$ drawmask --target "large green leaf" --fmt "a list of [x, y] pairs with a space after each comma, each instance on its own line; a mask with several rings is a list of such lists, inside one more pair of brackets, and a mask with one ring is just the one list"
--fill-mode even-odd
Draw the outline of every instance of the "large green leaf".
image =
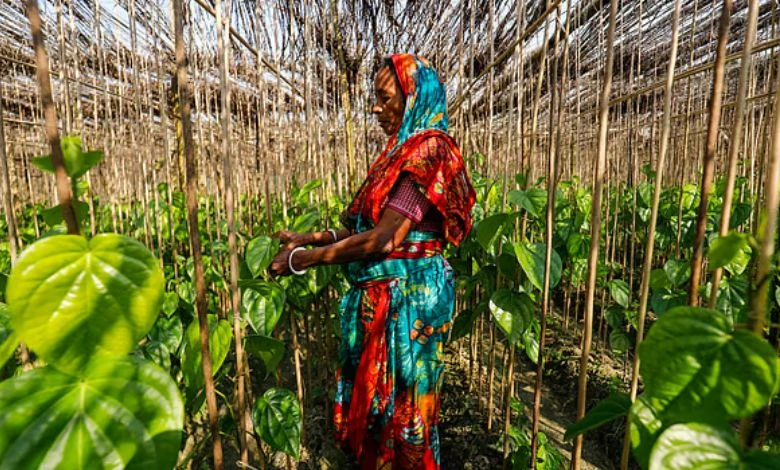
[[248, 266], [254, 278], [260, 277], [265, 271], [271, 263], [278, 249], [278, 239], [275, 244], [274, 240], [266, 236], [259, 236], [250, 241], [247, 245], [245, 259]]
[[[200, 345], [200, 331], [199, 324], [196, 318], [188, 327], [186, 331], [181, 356], [182, 369], [187, 390], [188, 402], [204, 387], [204, 380], [202, 368], [202, 357]], [[218, 319], [216, 315], [208, 315], [209, 344], [212, 366], [212, 375], [216, 375], [225, 359], [229, 351], [232, 339], [232, 329], [228, 321]]]
[[277, 284], [261, 281], [257, 281], [246, 285], [242, 299], [243, 316], [255, 332], [262, 335], [271, 335], [283, 312], [286, 297], [285, 290]]
[[622, 307], [627, 308], [630, 304], [630, 287], [625, 281], [617, 279], [609, 282], [609, 288], [612, 299]]
[[533, 300], [526, 294], [513, 291], [506, 289], [498, 289], [491, 297], [489, 305], [490, 310], [498, 326], [511, 342], [517, 344], [522, 339], [525, 332], [532, 320], [535, 307]]
[[525, 209], [531, 216], [536, 217], [540, 215], [545, 209], [547, 202], [547, 193], [545, 190], [537, 188], [532, 188], [525, 190], [514, 190], [507, 193], [507, 200], [511, 203]]
[[509, 219], [509, 215], [504, 213], [494, 215], [490, 216], [480, 221], [476, 227], [476, 239], [485, 251], [492, 251], [493, 246], [499, 238], [503, 231], [505, 225]]
[[283, 452], [298, 459], [300, 451], [300, 436], [302, 427], [301, 410], [300, 404], [296, 396], [292, 391], [281, 388], [271, 388], [256, 400], [253, 410], [253, 419], [256, 430], [261, 437], [272, 449]]
[[732, 274], [740, 274], [744, 272], [750, 260], [751, 251], [746, 234], [733, 232], [725, 236], [715, 238], [712, 242], [710, 246], [708, 255], [710, 260], [709, 269], [714, 270], [719, 267], [723, 267]]
[[665, 403], [664, 415], [674, 416], [677, 421], [726, 421], [749, 416], [763, 408], [777, 389], [779, 375], [777, 358], [771, 346], [752, 332], [743, 330], [731, 331], [725, 317], [717, 311], [690, 307], [677, 307], [658, 320], [640, 347], [641, 371], [645, 386], [645, 395], [650, 399]]
[[569, 440], [591, 430], [596, 429], [610, 422], [627, 415], [632, 405], [630, 398], [627, 394], [619, 392], [614, 392], [601, 401], [584, 416], [584, 417], [568, 427], [564, 436], [564, 440]]
[[624, 331], [620, 329], [615, 329], [610, 332], [609, 341], [610, 348], [615, 352], [621, 354], [625, 353], [631, 346], [631, 337]]
[[[517, 243], [515, 247], [516, 256], [523, 270], [533, 285], [541, 291], [543, 287], [545, 268], [546, 244], [538, 243], [540, 244]], [[553, 288], [560, 282], [562, 270], [562, 262], [560, 257], [555, 250], [552, 250], [551, 256], [550, 273], [550, 288]]]
[[670, 282], [676, 287], [683, 285], [691, 277], [691, 267], [690, 262], [683, 260], [670, 259], [665, 264], [663, 268]]
[[184, 418], [182, 400], [176, 385], [167, 373], [151, 363], [138, 358], [123, 357], [92, 361], [80, 377], [66, 374], [50, 366], [30, 371], [0, 384], [0, 464], [0, 468], [26, 469], [49, 468], [127, 468], [132, 469], [173, 468], [178, 455]]
[[183, 338], [183, 326], [181, 320], [178, 316], [166, 317], [162, 316], [158, 318], [149, 334], [150, 339], [165, 345], [168, 350], [174, 353], [178, 350]]
[[780, 469], [780, 457], [763, 452], [754, 452], [743, 454], [732, 432], [728, 427], [718, 428], [699, 423], [674, 424], [662, 433], [653, 449], [650, 459], [649, 470], [664, 470], [668, 469], [683, 470], [717, 469], [730, 470], [761, 470]]
[[7, 298], [11, 322], [19, 337], [48, 362], [66, 371], [74, 371], [96, 356], [119, 355], [127, 354], [152, 326], [160, 311], [164, 280], [157, 259], [140, 243], [128, 237], [114, 234], [102, 234], [88, 240], [76, 235], [58, 235], [39, 240], [22, 253], [9, 278], [7, 290]]
[[310, 232], [321, 219], [319, 212], [315, 209], [307, 212], [296, 218], [291, 228], [292, 231], [297, 232]]
[[245, 347], [248, 352], [261, 358], [266, 366], [266, 370], [270, 372], [275, 370], [284, 355], [285, 347], [283, 342], [271, 337], [262, 335], [247, 335], [245, 338]]

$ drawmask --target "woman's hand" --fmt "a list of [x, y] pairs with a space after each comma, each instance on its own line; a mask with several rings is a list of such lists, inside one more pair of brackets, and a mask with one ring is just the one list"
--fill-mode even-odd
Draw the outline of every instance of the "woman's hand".
[[288, 251], [300, 246], [308, 245], [314, 243], [310, 233], [299, 233], [288, 231], [280, 231], [273, 235], [274, 237], [278, 238], [283, 246], [282, 251]]
[[275, 257], [269, 267], [268, 271], [272, 277], [285, 276], [292, 274], [289, 269], [288, 260], [292, 249], [282, 248]]

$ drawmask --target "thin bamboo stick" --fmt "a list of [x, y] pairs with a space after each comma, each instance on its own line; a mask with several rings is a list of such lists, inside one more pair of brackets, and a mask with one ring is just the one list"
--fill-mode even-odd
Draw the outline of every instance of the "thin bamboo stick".
[[724, 77], [730, 17], [733, 4], [733, 0], [724, 0], [719, 24], [718, 41], [712, 88], [709, 107], [710, 111], [704, 160], [704, 170], [702, 175], [700, 201], [695, 235], [693, 256], [691, 262], [691, 276], [688, 299], [690, 305], [697, 305], [699, 301], [699, 289], [702, 275], [704, 251], [704, 240], [706, 229], [708, 201], [712, 185], [720, 119]]
[[[676, 0], [672, 17], [672, 26], [671, 49], [667, 73], [667, 84], [664, 97], [664, 119], [662, 130], [659, 154], [655, 169], [656, 175], [646, 247], [641, 279], [639, 309], [637, 324], [637, 334], [630, 389], [630, 397], [632, 401], [636, 399], [639, 374], [639, 345], [643, 339], [649, 292], [650, 277], [652, 266], [655, 235], [663, 177], [670, 138], [674, 78], [677, 55], [681, 6], [681, 0]], [[621, 470], [628, 469], [630, 446], [630, 424], [627, 423], [624, 438], [621, 459]]]
[[[602, 90], [599, 105], [599, 128], [598, 151], [594, 176], [591, 222], [591, 243], [588, 261], [588, 284], [586, 296], [586, 304], [585, 323], [583, 331], [582, 352], [580, 363], [580, 372], [578, 384], [577, 419], [581, 419], [584, 415], [586, 402], [588, 361], [590, 356], [598, 259], [601, 228], [601, 203], [607, 155], [607, 135], [609, 120], [609, 100], [612, 83], [612, 69], [614, 62], [614, 47], [618, 0], [611, 0], [607, 37], [606, 52], [607, 57]], [[572, 455], [572, 470], [580, 469], [583, 435], [577, 437]]]
[[198, 227], [197, 182], [190, 113], [190, 99], [191, 93], [188, 75], [183, 36], [183, 9], [182, 0], [173, 0], [175, 39], [175, 45], [178, 93], [180, 102], [183, 151], [186, 164], [186, 199], [191, 251], [194, 267], [196, 290], [196, 306], [200, 335], [200, 345], [210, 432], [212, 440], [212, 448], [214, 469], [221, 470], [223, 467], [223, 460], [221, 439], [218, 420], [218, 412], [212, 370], [207, 313], [206, 289], [201, 251], [200, 233]]

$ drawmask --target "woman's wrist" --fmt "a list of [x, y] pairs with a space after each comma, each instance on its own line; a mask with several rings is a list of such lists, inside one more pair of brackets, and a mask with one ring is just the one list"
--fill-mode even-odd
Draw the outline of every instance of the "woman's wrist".
[[295, 253], [294, 257], [293, 262], [294, 267], [298, 270], [304, 270], [317, 265], [317, 255], [321, 248], [314, 248], [299, 251]]

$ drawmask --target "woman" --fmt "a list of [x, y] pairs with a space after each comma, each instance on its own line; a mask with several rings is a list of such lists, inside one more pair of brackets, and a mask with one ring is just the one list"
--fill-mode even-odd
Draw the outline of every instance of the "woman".
[[[448, 134], [445, 87], [425, 60], [408, 54], [397, 54], [388, 59], [375, 78], [376, 102], [372, 109], [384, 131], [390, 136], [387, 146], [370, 168], [367, 177], [343, 217], [346, 229], [307, 234], [283, 232], [279, 235], [284, 246], [269, 268], [274, 275], [300, 274], [308, 267], [324, 264], [346, 264], [346, 275], [352, 286], [341, 303], [340, 316], [342, 332], [334, 418], [337, 440], [356, 455], [363, 469], [439, 469], [438, 415], [440, 390], [443, 377], [442, 345], [449, 335], [454, 303], [453, 272], [441, 254], [446, 242], [458, 245], [471, 229], [470, 211], [476, 199], [457, 145]], [[316, 249], [304, 249], [303, 245], [318, 245]]]

